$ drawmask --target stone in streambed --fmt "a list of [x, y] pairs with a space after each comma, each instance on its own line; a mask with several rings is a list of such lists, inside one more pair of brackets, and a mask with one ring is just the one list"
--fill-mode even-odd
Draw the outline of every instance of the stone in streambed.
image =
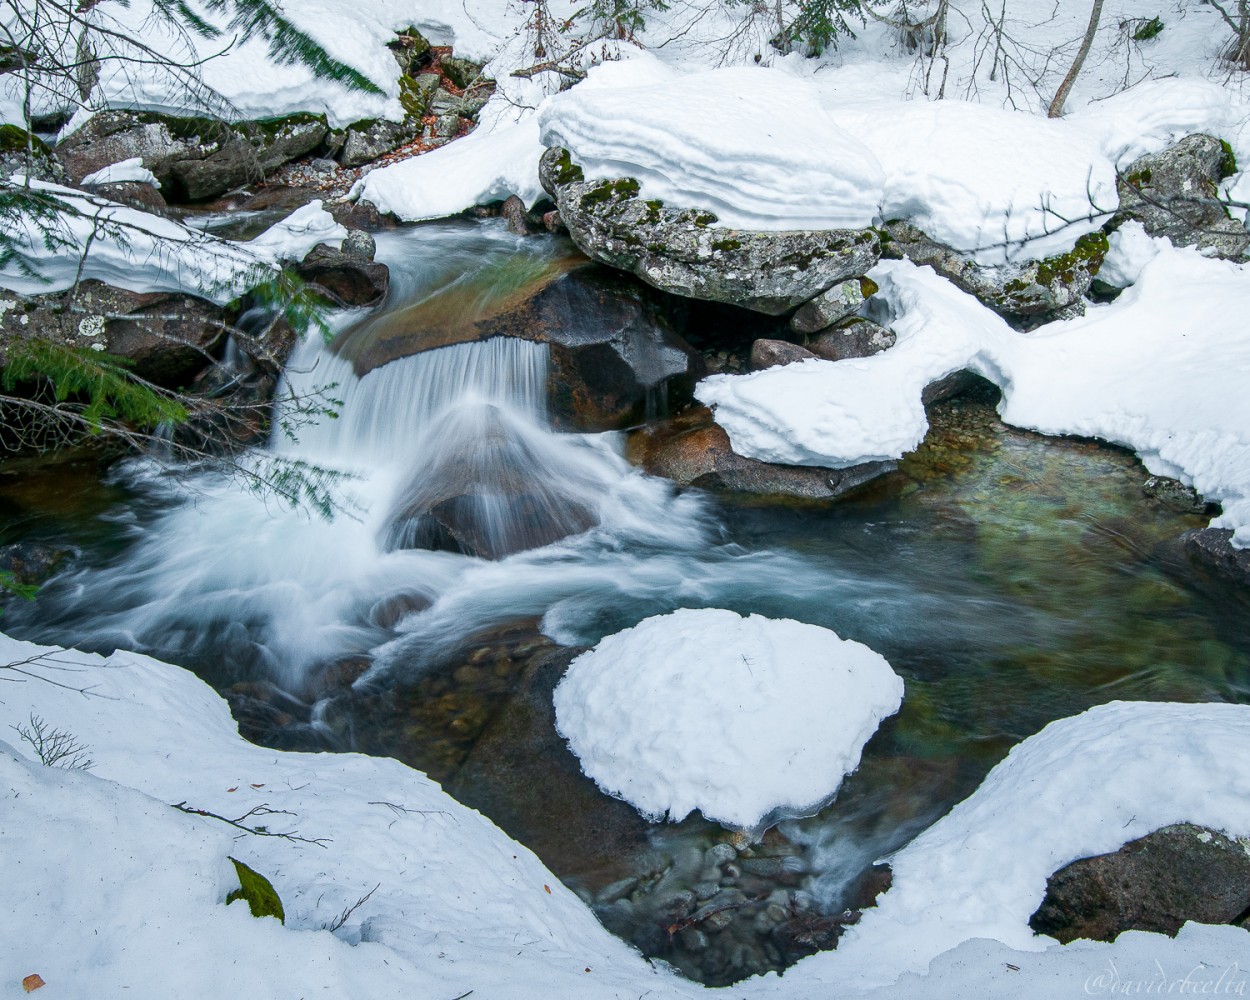
[[667, 478], [679, 484], [715, 491], [814, 500], [831, 500], [897, 467], [894, 462], [870, 462], [844, 469], [835, 469], [767, 463], [743, 457], [733, 452], [728, 436], [705, 407], [693, 407], [676, 418], [652, 424], [633, 433], [627, 442], [627, 458], [651, 474]]

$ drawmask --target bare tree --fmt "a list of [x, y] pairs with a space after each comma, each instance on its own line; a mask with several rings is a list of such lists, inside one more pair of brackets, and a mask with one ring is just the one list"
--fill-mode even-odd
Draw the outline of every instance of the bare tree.
[[[1103, 6], [1103, 0], [1094, 0], [1092, 6], [1088, 25], [1083, 40], [1072, 65], [1062, 81], [1048, 110], [1048, 117], [1055, 118], [1062, 116], [1064, 105], [1091, 49], [1098, 27]], [[1246, 0], [1241, 0], [1244, 9]]]

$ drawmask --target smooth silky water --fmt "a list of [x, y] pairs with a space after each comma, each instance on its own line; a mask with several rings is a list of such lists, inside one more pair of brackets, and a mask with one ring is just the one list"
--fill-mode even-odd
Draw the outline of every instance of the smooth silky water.
[[[1244, 701], [1250, 693], [1250, 601], [1205, 578], [1182, 554], [1176, 536], [1207, 519], [1173, 513], [1142, 495], [1145, 472], [1131, 454], [1088, 442], [1045, 438], [1003, 427], [985, 389], [937, 406], [927, 442], [894, 473], [836, 504], [772, 504], [679, 491], [628, 466], [620, 436], [552, 434], [546, 420], [547, 347], [513, 339], [461, 344], [391, 361], [358, 378], [355, 367], [379, 337], [420, 321], [421, 308], [491, 310], [567, 263], [569, 245], [553, 238], [516, 239], [494, 223], [439, 223], [378, 236], [379, 256], [392, 266], [392, 291], [381, 315], [341, 315], [333, 345], [304, 341], [288, 363], [287, 390], [339, 398], [341, 415], [276, 439], [276, 454], [346, 474], [332, 521], [251, 493], [218, 474], [174, 480], [141, 461], [116, 467], [104, 484], [72, 463], [15, 468], [0, 473], [4, 542], [33, 539], [76, 548], [79, 557], [30, 604], [9, 603], [4, 628], [23, 638], [100, 650], [137, 649], [196, 670], [219, 687], [251, 691], [270, 681], [307, 709], [294, 744], [391, 754], [423, 768], [532, 847], [620, 933], [693, 976], [718, 984], [786, 963], [836, 937], [840, 913], [865, 901], [866, 871], [968, 794], [1010, 747], [1052, 720], [1110, 700]], [[542, 711], [557, 645], [588, 645], [651, 614], [705, 605], [817, 623], [882, 652], [908, 684], [902, 710], [869, 742], [861, 768], [817, 816], [784, 820], [757, 845], [702, 819], [650, 826], [579, 778]], [[493, 561], [464, 554], [444, 527], [448, 510], [485, 551], [515, 553]], [[746, 850], [726, 868], [711, 866], [706, 851], [727, 840]], [[535, 784], [560, 790], [538, 810], [532, 802]], [[734, 905], [715, 912], [717, 876]]]

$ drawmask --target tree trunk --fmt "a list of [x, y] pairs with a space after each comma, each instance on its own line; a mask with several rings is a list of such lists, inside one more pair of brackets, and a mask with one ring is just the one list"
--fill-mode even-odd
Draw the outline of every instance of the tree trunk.
[[1092, 46], [1101, 15], [1104, 0], [1094, 0], [1087, 29], [1081, 45], [1072, 66], [1061, 83], [1048, 111], [1048, 117], [1056, 118], [1061, 116], [1065, 102], [1080, 72]]

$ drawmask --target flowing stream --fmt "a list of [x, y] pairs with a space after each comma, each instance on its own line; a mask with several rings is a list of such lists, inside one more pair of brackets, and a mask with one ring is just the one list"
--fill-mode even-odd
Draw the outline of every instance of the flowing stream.
[[[421, 310], [482, 311], [567, 258], [569, 246], [553, 238], [516, 239], [494, 223], [438, 223], [378, 236], [379, 256], [392, 266], [392, 291], [381, 315], [341, 314], [333, 344], [303, 341], [288, 362], [287, 396], [341, 400], [338, 418], [309, 423], [289, 404], [267, 456], [335, 472], [339, 512], [330, 521], [250, 491], [217, 472], [172, 481], [144, 462], [125, 463], [104, 483], [64, 465], [0, 477], [2, 541], [35, 540], [73, 548], [78, 555], [30, 606], [9, 605], [4, 625], [17, 636], [96, 649], [133, 648], [195, 669], [231, 696], [275, 744], [390, 753], [423, 768], [530, 846], [592, 904], [608, 926], [693, 976], [715, 984], [783, 965], [836, 939], [844, 917], [879, 890], [871, 864], [947, 811], [1017, 742], [1052, 720], [1113, 699], [1245, 701], [1250, 693], [1250, 602], [1206, 579], [1183, 557], [1175, 537], [1206, 519], [1174, 513], [1142, 497], [1143, 468], [1129, 454], [1088, 442], [1047, 439], [1001, 426], [986, 394], [940, 405], [927, 443], [895, 473], [838, 504], [773, 504], [680, 491], [629, 466], [621, 434], [554, 434], [547, 420], [548, 347], [508, 337], [453, 345], [391, 361], [358, 377], [354, 363], [385, 330], [420, 322]], [[908, 683], [903, 708], [869, 743], [862, 768], [819, 815], [784, 821], [756, 845], [699, 818], [651, 826], [588, 784], [550, 727], [549, 691], [573, 647], [677, 607], [719, 607], [819, 623], [882, 652]]]

